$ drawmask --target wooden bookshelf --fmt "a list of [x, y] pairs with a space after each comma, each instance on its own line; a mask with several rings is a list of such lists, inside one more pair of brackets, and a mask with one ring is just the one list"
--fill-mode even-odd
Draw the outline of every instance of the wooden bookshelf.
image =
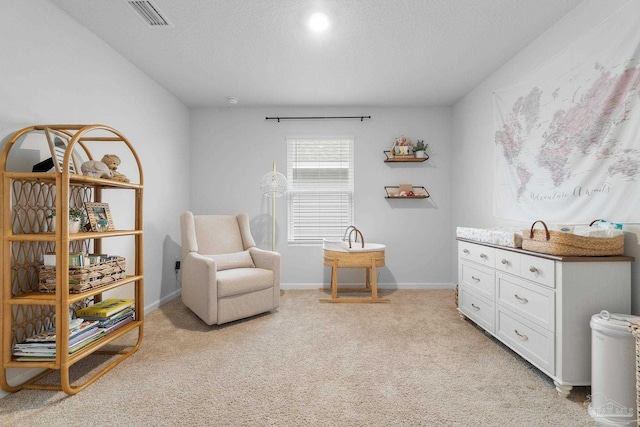
[[[143, 223], [143, 175], [140, 160], [129, 140], [116, 130], [103, 124], [86, 125], [40, 125], [28, 127], [14, 133], [5, 144], [0, 160], [2, 177], [0, 218], [3, 231], [0, 248], [2, 291], [1, 319], [2, 323], [0, 384], [3, 390], [13, 392], [23, 389], [61, 390], [68, 394], [78, 393], [138, 350], [143, 337], [144, 312]], [[69, 313], [95, 302], [101, 301], [103, 293], [124, 286], [132, 287], [134, 295], [135, 319], [69, 355]], [[121, 238], [129, 235], [134, 259], [127, 260], [127, 267], [132, 273], [103, 286], [78, 293], [70, 293], [68, 254], [72, 252], [101, 253], [103, 239]], [[103, 191], [133, 192], [133, 229], [117, 229], [113, 231], [69, 233], [68, 221], [70, 208], [84, 208], [84, 202], [102, 202]], [[128, 151], [136, 165], [139, 178], [137, 184], [81, 175], [79, 159], [94, 160], [90, 148], [99, 149], [102, 156], [106, 144], [120, 144], [118, 152]], [[41, 138], [43, 142], [42, 152], [50, 151], [55, 167], [55, 172], [17, 172], [9, 168], [7, 162], [12, 150], [19, 151], [20, 142], [27, 138], [35, 141]], [[55, 359], [42, 361], [19, 361], [13, 354], [13, 345], [52, 327], [56, 329], [56, 344]], [[99, 353], [114, 356], [96, 373], [82, 384], [71, 384], [70, 371], [74, 364], [84, 358]], [[38, 270], [42, 263], [42, 255], [48, 252], [56, 254], [55, 292], [48, 293], [39, 292]], [[8, 385], [7, 372], [10, 368], [43, 368], [43, 372], [16, 385]], [[118, 337], [133, 331], [137, 332], [136, 343], [125, 349], [113, 351], [103, 348]], [[60, 372], [60, 384], [41, 384], [36, 381], [55, 371]], [[54, 153], [49, 135], [56, 135], [64, 143], [56, 144]], [[56, 207], [55, 219], [48, 218], [46, 212]]]

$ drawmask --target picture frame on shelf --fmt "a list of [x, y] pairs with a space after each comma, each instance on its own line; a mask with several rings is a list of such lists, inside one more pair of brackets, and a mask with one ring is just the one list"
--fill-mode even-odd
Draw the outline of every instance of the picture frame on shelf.
[[[57, 173], [61, 173], [64, 166], [64, 158], [70, 139], [68, 135], [59, 131], [48, 128], [44, 129], [51, 154], [52, 155], [51, 160]], [[73, 174], [81, 174], [81, 161], [74, 149], [71, 156], [71, 160], [69, 163], [69, 172]]]
[[85, 202], [85, 207], [89, 221], [91, 231], [97, 231], [101, 232], [106, 231], [113, 231], [115, 230], [112, 217], [108, 203], [92, 202]]

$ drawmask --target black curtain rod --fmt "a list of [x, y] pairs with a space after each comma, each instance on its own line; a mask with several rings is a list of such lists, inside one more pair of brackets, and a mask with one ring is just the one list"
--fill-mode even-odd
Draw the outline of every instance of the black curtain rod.
[[365, 119], [371, 119], [371, 116], [323, 116], [310, 116], [312, 117], [306, 116], [308, 117], [266, 117], [266, 120], [276, 120], [279, 122], [282, 120], [317, 120], [338, 119], [360, 119], [361, 122]]

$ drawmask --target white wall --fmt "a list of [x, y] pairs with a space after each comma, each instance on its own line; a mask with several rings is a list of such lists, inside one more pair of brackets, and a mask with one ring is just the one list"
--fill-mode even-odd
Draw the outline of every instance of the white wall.
[[[195, 214], [233, 214], [247, 211], [251, 220], [252, 231], [259, 247], [270, 249], [270, 201], [260, 193], [260, 180], [276, 160], [278, 169], [286, 175], [286, 136], [350, 135], [355, 137], [355, 225], [362, 230], [366, 241], [386, 244], [386, 268], [379, 271], [379, 283], [389, 287], [436, 286], [451, 285], [452, 273], [450, 258], [453, 242], [450, 235], [450, 163], [451, 108], [246, 108], [236, 106], [227, 108], [195, 109], [192, 114], [191, 207]], [[282, 286], [316, 286], [329, 282], [329, 268], [322, 265], [322, 250], [320, 246], [290, 246], [287, 242], [287, 211], [286, 198], [276, 199], [277, 239], [276, 250], [282, 253]], [[385, 164], [383, 151], [390, 148], [395, 137], [402, 135], [429, 143], [431, 159], [425, 163]], [[384, 185], [397, 185], [402, 183], [425, 186], [431, 195], [429, 200], [385, 200]], [[265, 121], [266, 116], [339, 116], [372, 115], [372, 120], [286, 121]], [[362, 271], [340, 271], [339, 282], [361, 282], [365, 279]]]
[[[468, 94], [453, 107], [453, 119], [454, 127], [452, 140], [453, 148], [452, 162], [456, 171], [451, 175], [453, 192], [452, 197], [452, 212], [453, 218], [451, 238], [455, 237], [455, 226], [477, 227], [516, 226], [527, 228], [530, 224], [511, 222], [492, 217], [492, 206], [494, 186], [493, 165], [494, 131], [492, 93], [496, 89], [506, 86], [562, 50], [593, 27], [597, 25], [612, 13], [628, 2], [627, 0], [613, 0], [609, 1], [587, 0], [558, 22], [480, 85]], [[627, 233], [625, 241], [625, 253], [640, 259], [640, 246], [638, 246], [638, 236], [640, 229], [637, 225], [625, 224], [624, 228]], [[632, 303], [634, 313], [640, 313], [640, 262], [636, 261], [632, 268]], [[451, 264], [456, 265], [455, 248], [451, 253]]]
[[[129, 138], [140, 157], [144, 172], [145, 306], [152, 309], [164, 298], [169, 298], [179, 291], [173, 270], [174, 260], [179, 254], [179, 213], [189, 206], [188, 192], [189, 126], [188, 109], [174, 97], [133, 66], [98, 38], [50, 3], [43, 0], [4, 0], [0, 17], [0, 134], [4, 143], [13, 132], [33, 124], [66, 123], [102, 123], [116, 128]], [[125, 172], [129, 166], [123, 165]]]

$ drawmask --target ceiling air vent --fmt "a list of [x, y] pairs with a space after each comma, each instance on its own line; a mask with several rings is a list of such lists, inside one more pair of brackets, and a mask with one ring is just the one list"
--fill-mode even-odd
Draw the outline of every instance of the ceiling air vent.
[[148, 0], [139, 1], [131, 0], [125, 0], [126, 3], [129, 4], [139, 17], [151, 27], [173, 27], [173, 24], [166, 18], [155, 4]]

